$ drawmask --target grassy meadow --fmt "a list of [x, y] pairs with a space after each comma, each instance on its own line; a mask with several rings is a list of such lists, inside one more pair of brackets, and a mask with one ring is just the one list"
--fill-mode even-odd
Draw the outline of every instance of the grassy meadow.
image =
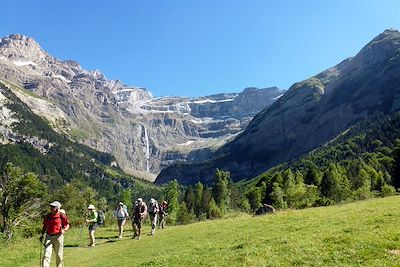
[[[131, 240], [132, 228], [129, 220], [126, 226], [127, 230], [123, 239], [118, 239], [116, 225], [99, 228], [96, 233], [98, 246], [91, 248], [84, 247], [88, 242], [86, 229], [80, 234], [80, 227], [74, 227], [65, 235], [65, 266], [202, 266], [400, 266], [400, 196], [374, 199], [327, 207], [323, 207], [300, 210], [288, 210], [269, 215], [253, 217], [249, 215], [240, 214], [220, 220], [203, 222], [182, 226], [170, 227], [156, 231], [156, 236], [149, 236], [150, 227], [148, 222], [144, 228], [144, 234], [141, 240]], [[40, 245], [36, 238], [21, 240], [17, 240], [10, 244], [0, 244], [0, 266], [39, 266]], [[55, 266], [55, 260], [53, 255], [51, 266]]]

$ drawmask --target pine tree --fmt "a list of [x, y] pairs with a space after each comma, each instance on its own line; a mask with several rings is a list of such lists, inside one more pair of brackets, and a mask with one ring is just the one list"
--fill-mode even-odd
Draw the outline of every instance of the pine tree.
[[314, 185], [319, 186], [321, 182], [321, 178], [322, 178], [318, 170], [318, 168], [313, 162], [309, 161], [307, 163], [305, 176], [304, 177], [304, 182], [309, 185]]
[[203, 190], [202, 198], [201, 203], [201, 207], [200, 209], [202, 213], [200, 214], [199, 218], [202, 219], [203, 214], [207, 214], [209, 210], [210, 206], [211, 199], [213, 198], [212, 195], [212, 190], [207, 186], [205, 186]]
[[226, 211], [230, 206], [230, 191], [228, 187], [230, 177], [230, 173], [226, 171], [224, 171], [217, 169], [216, 174], [216, 180], [213, 189], [213, 196], [217, 205], [221, 208], [222, 211]]
[[187, 224], [192, 222], [194, 218], [194, 214], [188, 210], [188, 209], [185, 202], [182, 202], [180, 205], [178, 213], [177, 211], [176, 222], [179, 224]]
[[284, 193], [282, 189], [280, 187], [278, 183], [274, 183], [272, 192], [270, 195], [271, 201], [272, 199], [272, 204], [275, 208], [279, 209], [283, 209], [287, 207], [286, 201], [284, 199]]
[[345, 199], [350, 196], [350, 185], [348, 180], [346, 176], [342, 174], [343, 170], [341, 169], [339, 165], [330, 163], [328, 167], [324, 172], [323, 177], [321, 181], [320, 188], [321, 194], [325, 197], [334, 201], [335, 202], [339, 202]]
[[179, 184], [176, 179], [174, 179], [167, 184], [165, 195], [168, 202], [168, 215], [167, 220], [168, 220], [170, 224], [175, 224], [176, 220], [176, 217], [180, 207], [179, 202]]
[[394, 161], [391, 174], [392, 178], [392, 185], [396, 188], [400, 188], [400, 139], [396, 139], [393, 149], [393, 157]]
[[[246, 194], [246, 196], [249, 202], [251, 210], [255, 211], [256, 209], [260, 207], [261, 201], [261, 195], [260, 188], [256, 187], [252, 187]], [[268, 203], [271, 204], [273, 203]]]
[[204, 187], [202, 183], [199, 181], [195, 186], [195, 213], [198, 218], [202, 212], [202, 208], [201, 210], [202, 205], [202, 201], [203, 191]]
[[207, 218], [212, 219], [221, 218], [223, 213], [219, 206], [217, 205], [215, 200], [213, 199], [215, 198], [211, 198], [211, 199], [207, 213]]
[[186, 207], [188, 210], [193, 212], [194, 210], [195, 204], [196, 198], [195, 200], [195, 195], [193, 189], [194, 188], [190, 185], [189, 185], [185, 193], [184, 200], [185, 204], [186, 202]]

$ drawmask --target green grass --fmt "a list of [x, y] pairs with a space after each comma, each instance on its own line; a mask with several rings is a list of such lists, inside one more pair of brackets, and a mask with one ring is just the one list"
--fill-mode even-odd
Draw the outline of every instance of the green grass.
[[[116, 226], [109, 228], [102, 228], [97, 231], [98, 245], [92, 249], [83, 247], [87, 243], [86, 230], [83, 237], [79, 239], [79, 227], [66, 233], [65, 266], [267, 266], [400, 266], [400, 256], [395, 255], [400, 246], [400, 196], [375, 199], [328, 207], [284, 211], [271, 215], [256, 217], [241, 214], [233, 218], [204, 222], [183, 226], [171, 227], [157, 231], [155, 236], [148, 236], [150, 230], [148, 223], [144, 229], [145, 235], [139, 240], [131, 240], [131, 226], [127, 225], [126, 237], [121, 240], [116, 239]], [[0, 247], [0, 266], [39, 266], [39, 244], [34, 238]]]

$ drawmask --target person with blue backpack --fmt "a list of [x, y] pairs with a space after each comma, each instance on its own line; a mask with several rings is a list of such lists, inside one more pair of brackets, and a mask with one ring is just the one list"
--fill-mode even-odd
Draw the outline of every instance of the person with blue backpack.
[[88, 246], [90, 247], [94, 247], [95, 245], [95, 231], [98, 226], [97, 220], [98, 222], [98, 214], [94, 206], [95, 205], [90, 204], [87, 208], [89, 212], [86, 221], [89, 225], [88, 229], [89, 231], [89, 238], [90, 242]]
[[115, 217], [117, 218], [117, 222], [119, 229], [119, 239], [122, 239], [123, 229], [124, 226], [126, 222], [127, 218], [129, 218], [129, 214], [126, 207], [123, 202], [120, 202], [115, 212]]

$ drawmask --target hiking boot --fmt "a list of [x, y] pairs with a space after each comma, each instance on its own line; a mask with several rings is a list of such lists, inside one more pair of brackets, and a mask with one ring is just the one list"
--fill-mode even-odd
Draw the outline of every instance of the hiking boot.
[[136, 239], [139, 240], [142, 238], [139, 236], [137, 236]]
[[122, 235], [121, 235], [117, 238], [122, 239]]

